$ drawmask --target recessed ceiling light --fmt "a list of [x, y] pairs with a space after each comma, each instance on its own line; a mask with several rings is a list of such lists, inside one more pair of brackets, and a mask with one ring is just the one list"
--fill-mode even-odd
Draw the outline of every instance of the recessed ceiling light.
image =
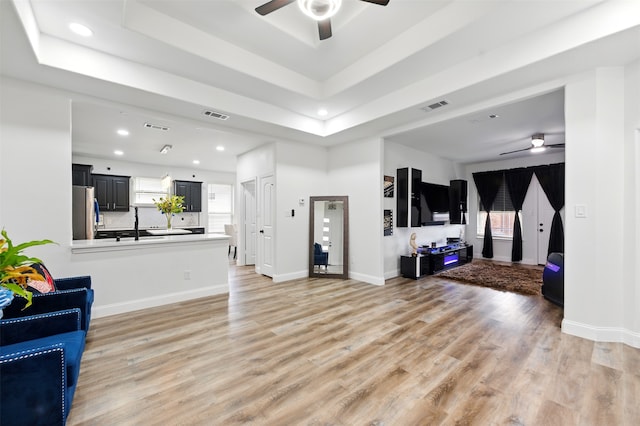
[[123, 151], [119, 150], [115, 150], [114, 153], [116, 155], [121, 156], [125, 153]]
[[221, 146], [217, 146], [216, 149], [216, 150], [221, 152], [225, 150], [225, 147], [220, 145]]
[[123, 136], [127, 136], [131, 133], [128, 130], [124, 129], [118, 129], [117, 132], [118, 135]]
[[93, 31], [88, 27], [82, 24], [74, 22], [73, 22], [69, 24], [69, 29], [76, 34], [81, 36], [84, 37], [89, 37], [93, 35]]
[[324, 108], [320, 108], [317, 112], [318, 115], [322, 117], [327, 116], [328, 114], [328, 110]]
[[193, 164], [200, 164], [200, 161], [198, 160], [193, 160]]

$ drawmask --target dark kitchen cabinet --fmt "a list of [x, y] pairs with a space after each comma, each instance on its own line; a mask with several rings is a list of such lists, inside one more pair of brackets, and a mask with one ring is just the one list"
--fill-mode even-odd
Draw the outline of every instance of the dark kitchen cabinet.
[[72, 164], [72, 185], [87, 186], [92, 186], [92, 171], [93, 167], [92, 165], [78, 164]]
[[101, 211], [129, 211], [130, 199], [129, 193], [130, 189], [129, 185], [130, 177], [127, 176], [92, 174], [92, 185], [95, 189], [95, 195], [98, 201], [98, 204]]
[[202, 182], [174, 180], [174, 194], [178, 196], [183, 196], [184, 200], [183, 204], [185, 212], [201, 212], [202, 208], [201, 194], [202, 188]]

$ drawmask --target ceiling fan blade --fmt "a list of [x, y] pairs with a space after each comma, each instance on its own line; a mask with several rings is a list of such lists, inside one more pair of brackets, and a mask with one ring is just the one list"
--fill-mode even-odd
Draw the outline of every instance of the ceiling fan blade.
[[527, 151], [531, 149], [533, 147], [530, 147], [522, 149], [501, 153], [498, 155], [505, 155], [520, 152]]
[[326, 19], [321, 21], [318, 21], [318, 25], [319, 35], [320, 40], [324, 40], [331, 37], [332, 33], [331, 22], [329, 18]]
[[297, 0], [272, 0], [260, 6], [255, 9], [256, 12], [263, 16], [275, 11], [287, 5], [296, 1]]
[[379, 5], [384, 6], [386, 6], [389, 2], [389, 0], [360, 0], [362, 1]]

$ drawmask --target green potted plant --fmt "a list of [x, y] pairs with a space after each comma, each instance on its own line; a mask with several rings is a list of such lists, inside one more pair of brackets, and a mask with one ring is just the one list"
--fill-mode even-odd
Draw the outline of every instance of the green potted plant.
[[40, 259], [27, 256], [22, 253], [28, 247], [53, 243], [51, 240], [36, 240], [22, 243], [17, 245], [13, 245], [12, 241], [8, 236], [4, 228], [1, 232], [2, 237], [0, 240], [0, 309], [9, 304], [15, 295], [25, 298], [27, 301], [26, 308], [32, 304], [32, 293], [27, 289], [27, 285], [30, 280], [44, 281], [46, 279], [30, 266], [36, 263], [41, 263]]
[[177, 213], [182, 213], [184, 209], [183, 204], [184, 200], [184, 196], [171, 195], [165, 198], [161, 197], [157, 202], [154, 198], [153, 200], [158, 210], [165, 214], [167, 221], [167, 229], [171, 229], [171, 220], [173, 215]]

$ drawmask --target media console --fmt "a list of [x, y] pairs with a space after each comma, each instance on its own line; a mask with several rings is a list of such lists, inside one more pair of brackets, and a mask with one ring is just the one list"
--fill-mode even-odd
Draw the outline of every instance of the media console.
[[453, 268], [471, 262], [473, 258], [473, 246], [464, 244], [457, 243], [445, 246], [432, 248], [423, 247], [419, 256], [401, 256], [401, 274], [407, 278], [417, 279], [424, 275], [431, 275], [440, 271]]

